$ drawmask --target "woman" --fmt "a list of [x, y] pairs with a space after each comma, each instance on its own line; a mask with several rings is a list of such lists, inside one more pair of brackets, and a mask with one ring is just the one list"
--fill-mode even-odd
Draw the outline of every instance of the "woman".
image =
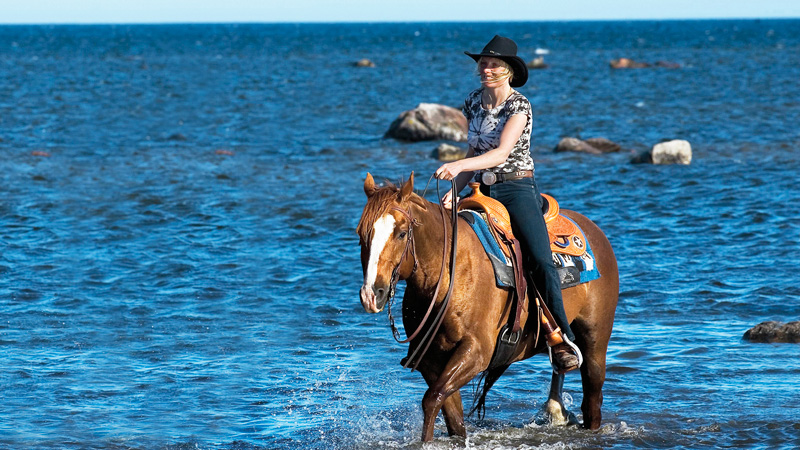
[[[524, 60], [516, 55], [517, 45], [509, 38], [495, 36], [479, 54], [464, 52], [478, 63], [477, 70], [482, 86], [469, 94], [462, 109], [469, 123], [468, 141], [469, 149], [465, 159], [442, 165], [435, 173], [437, 178], [447, 180], [455, 179], [458, 193], [474, 175], [489, 195], [502, 203], [508, 210], [515, 236], [520, 242], [531, 279], [542, 292], [545, 302], [566, 339], [551, 348], [551, 361], [556, 372], [561, 373], [580, 367], [579, 350], [572, 342], [574, 338], [564, 311], [559, 277], [553, 264], [549, 240], [541, 210], [542, 200], [533, 176], [533, 162], [530, 152], [530, 139], [532, 123], [532, 112], [530, 103], [524, 96], [512, 88], [523, 86], [529, 76]], [[451, 200], [449, 191], [441, 201], [449, 207]]]

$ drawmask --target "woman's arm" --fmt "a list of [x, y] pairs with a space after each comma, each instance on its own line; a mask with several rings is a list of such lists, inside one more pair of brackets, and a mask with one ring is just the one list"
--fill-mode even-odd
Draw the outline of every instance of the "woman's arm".
[[[448, 180], [458, 177], [463, 172], [471, 172], [488, 169], [499, 165], [506, 161], [514, 146], [521, 136], [526, 124], [527, 118], [524, 114], [515, 114], [508, 119], [501, 133], [499, 146], [479, 156], [471, 156], [468, 152], [467, 158], [442, 165], [435, 173], [438, 178]], [[466, 176], [466, 181], [470, 178]]]
[[[456, 193], [462, 192], [461, 191], [473, 177], [474, 171], [464, 171], [459, 174], [455, 177], [456, 187]], [[451, 206], [452, 199], [450, 190], [448, 190], [442, 198], [441, 201], [442, 205], [449, 209]], [[470, 147], [464, 159], [470, 158], [474, 157], [474, 150]], [[456, 198], [457, 203], [459, 198]]]
[[[474, 171], [470, 170], [468, 171], [464, 171], [456, 176], [456, 192], [460, 192], [467, 184], [474, 174]], [[470, 147], [464, 159], [470, 158], [474, 158], [474, 149]]]

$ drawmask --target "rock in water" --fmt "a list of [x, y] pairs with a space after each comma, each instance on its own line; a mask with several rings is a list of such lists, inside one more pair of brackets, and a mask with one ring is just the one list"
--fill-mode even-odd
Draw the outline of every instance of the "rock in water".
[[467, 154], [467, 150], [461, 148], [450, 144], [445, 143], [441, 143], [433, 152], [433, 156], [437, 159], [441, 161], [448, 162], [459, 160], [464, 158]]
[[620, 151], [621, 146], [605, 138], [591, 138], [584, 141], [577, 138], [567, 137], [566, 138], [562, 138], [555, 148], [555, 152], [563, 152], [567, 151], [578, 152], [593, 154], [600, 154]]
[[544, 62], [544, 57], [542, 56], [538, 56], [532, 60], [527, 63], [527, 67], [530, 69], [543, 69], [548, 68], [548, 64]]
[[364, 58], [354, 63], [355, 67], [367, 67], [372, 68], [376, 67], [375, 63], [368, 59]]
[[413, 142], [427, 140], [448, 140], [460, 142], [465, 142], [467, 138], [467, 123], [466, 119], [460, 110], [448, 106], [428, 103], [420, 103], [416, 108], [402, 113], [392, 123], [384, 136], [400, 140]]
[[674, 140], [670, 141], [664, 142], [655, 145], [651, 151], [653, 164], [680, 164], [687, 165], [691, 163], [692, 155], [692, 150], [689, 142], [684, 140]]
[[600, 151], [580, 139], [572, 137], [566, 137], [561, 139], [554, 150], [556, 152], [576, 152], [594, 154], [600, 154]]
[[775, 321], [763, 322], [748, 330], [744, 333], [743, 338], [746, 340], [757, 343], [800, 343], [800, 321], [789, 322], [785, 324]]
[[613, 60], [609, 62], [610, 68], [617, 69], [643, 68], [650, 67], [650, 64], [643, 62], [639, 62], [632, 60], [628, 58], [621, 58]]
[[618, 152], [622, 149], [620, 145], [605, 138], [600, 137], [596, 138], [590, 138], [585, 140], [585, 142], [602, 153], [607, 153]]

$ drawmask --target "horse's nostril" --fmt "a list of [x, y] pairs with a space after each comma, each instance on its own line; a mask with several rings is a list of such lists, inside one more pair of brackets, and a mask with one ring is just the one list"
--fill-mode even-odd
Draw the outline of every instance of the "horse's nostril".
[[385, 294], [385, 289], [383, 288], [379, 288], [375, 289], [375, 294], [378, 298], [382, 298]]

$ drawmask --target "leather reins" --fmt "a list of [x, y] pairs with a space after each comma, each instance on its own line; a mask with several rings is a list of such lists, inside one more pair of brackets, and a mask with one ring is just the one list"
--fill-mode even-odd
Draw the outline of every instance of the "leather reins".
[[[412, 217], [409, 211], [395, 207], [391, 210], [396, 210], [405, 216], [410, 223], [406, 245], [397, 266], [393, 270], [389, 295], [390, 295], [388, 313], [390, 324], [395, 340], [399, 343], [408, 343], [418, 336], [425, 326], [435, 305], [441, 286], [446, 264], [447, 245], [443, 243], [442, 250], [442, 262], [439, 276], [433, 297], [424, 317], [415, 331], [405, 339], [401, 341], [399, 332], [395, 325], [391, 311], [396, 285], [399, 280], [399, 271], [407, 255], [410, 246], [414, 260], [414, 266], [412, 273], [416, 270], [418, 264], [413, 236], [413, 227], [421, 224], [416, 219]], [[452, 203], [451, 208], [452, 238], [450, 262], [450, 277], [448, 291], [443, 300], [439, 311], [419, 344], [403, 365], [407, 369], [413, 361], [412, 370], [415, 370], [432, 343], [434, 338], [444, 319], [446, 312], [449, 308], [450, 300], [454, 286], [457, 238], [456, 184], [452, 179], [451, 195]], [[447, 223], [444, 205], [439, 204], [439, 209], [442, 216], [443, 236], [446, 241], [447, 235]]]

